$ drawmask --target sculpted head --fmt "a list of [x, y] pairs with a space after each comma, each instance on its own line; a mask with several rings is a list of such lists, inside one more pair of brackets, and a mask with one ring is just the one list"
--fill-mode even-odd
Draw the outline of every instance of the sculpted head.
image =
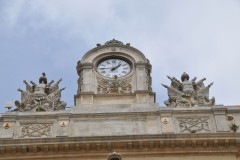
[[39, 79], [39, 84], [43, 83], [46, 84], [47, 84], [47, 80], [46, 75], [45, 73], [42, 73], [42, 75]]
[[189, 79], [189, 75], [185, 72], [184, 72], [181, 77], [182, 82], [186, 80], [188, 81]]

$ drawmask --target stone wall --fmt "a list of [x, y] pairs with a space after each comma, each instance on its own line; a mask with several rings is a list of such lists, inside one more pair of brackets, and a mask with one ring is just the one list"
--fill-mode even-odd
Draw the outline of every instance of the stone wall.
[[9, 112], [5, 113], [0, 116], [0, 149], [1, 159], [13, 159], [17, 157], [20, 159], [49, 159], [53, 158], [62, 159], [88, 159], [105, 160], [108, 154], [114, 151], [121, 153], [123, 160], [133, 160], [137, 159], [166, 160], [187, 160], [193, 159], [200, 160], [204, 159], [233, 160], [239, 159], [240, 135], [239, 128], [235, 131], [231, 129], [233, 124], [240, 126], [240, 106], [222, 106], [204, 107], [178, 108], [160, 107], [156, 104], [144, 104], [112, 105], [87, 105], [75, 106], [67, 111], [45, 112]]

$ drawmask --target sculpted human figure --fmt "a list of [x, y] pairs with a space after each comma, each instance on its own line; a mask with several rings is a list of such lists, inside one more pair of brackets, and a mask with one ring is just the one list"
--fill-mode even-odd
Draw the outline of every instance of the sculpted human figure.
[[34, 92], [35, 95], [46, 95], [45, 90], [47, 85], [47, 81], [46, 74], [44, 73], [42, 73], [42, 75], [39, 79], [39, 83], [40, 84], [36, 85]]
[[192, 95], [195, 90], [196, 86], [195, 82], [193, 81], [189, 81], [189, 76], [188, 74], [184, 72], [181, 77], [182, 82], [180, 86], [180, 90], [183, 91], [186, 96], [188, 96]]

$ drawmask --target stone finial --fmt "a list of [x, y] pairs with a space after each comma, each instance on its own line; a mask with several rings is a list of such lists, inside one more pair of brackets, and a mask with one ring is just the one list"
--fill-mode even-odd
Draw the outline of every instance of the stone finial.
[[111, 40], [106, 42], [105, 45], [109, 45], [113, 44], [124, 45], [123, 42], [113, 39]]
[[204, 80], [205, 82], [206, 78], [204, 78], [196, 82], [195, 82], [197, 78], [195, 77], [191, 80], [188, 79], [190, 78], [188, 74], [184, 72], [181, 77], [181, 82], [174, 77], [167, 76], [171, 81], [171, 86], [169, 86], [162, 84], [166, 89], [167, 87], [169, 99], [163, 102], [168, 106], [171, 107], [183, 107], [202, 106], [211, 106], [215, 104], [215, 98], [209, 99], [209, 88], [214, 84], [212, 83], [208, 84], [210, 85], [205, 86], [203, 82]]
[[24, 80], [23, 82], [26, 84], [26, 91], [22, 90], [23, 89], [19, 89], [17, 90], [21, 92], [21, 102], [19, 101], [15, 101], [15, 106], [18, 108], [14, 110], [17, 111], [22, 111], [20, 112], [29, 111], [47, 111], [60, 110], [64, 110], [66, 105], [66, 103], [62, 101], [61, 100], [61, 92], [66, 88], [59, 89], [59, 83], [63, 80], [61, 79], [54, 84], [53, 85], [54, 81], [53, 80], [48, 83], [47, 82], [47, 78], [45, 73], [43, 73], [41, 77], [39, 79], [39, 84], [37, 84], [32, 81], [30, 81], [31, 84]]

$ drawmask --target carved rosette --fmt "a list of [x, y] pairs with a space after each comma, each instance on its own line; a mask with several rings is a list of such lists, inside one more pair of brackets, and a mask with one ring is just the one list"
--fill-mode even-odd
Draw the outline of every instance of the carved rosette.
[[209, 118], [207, 117], [202, 117], [196, 118], [190, 117], [188, 118], [179, 118], [177, 119], [178, 121], [179, 128], [180, 132], [185, 133], [196, 133], [201, 132], [199, 133], [206, 132], [210, 132], [209, 122]]
[[44, 123], [35, 123], [37, 124], [30, 123], [32, 124], [27, 124], [21, 125], [21, 136], [19, 136], [23, 138], [32, 137], [49, 137], [51, 136], [52, 128], [52, 124]]
[[116, 79], [118, 78], [110, 79], [106, 79], [99, 77], [97, 77], [97, 93], [100, 94], [121, 94], [132, 93], [132, 87], [131, 83], [132, 79], [132, 76], [124, 79]]

